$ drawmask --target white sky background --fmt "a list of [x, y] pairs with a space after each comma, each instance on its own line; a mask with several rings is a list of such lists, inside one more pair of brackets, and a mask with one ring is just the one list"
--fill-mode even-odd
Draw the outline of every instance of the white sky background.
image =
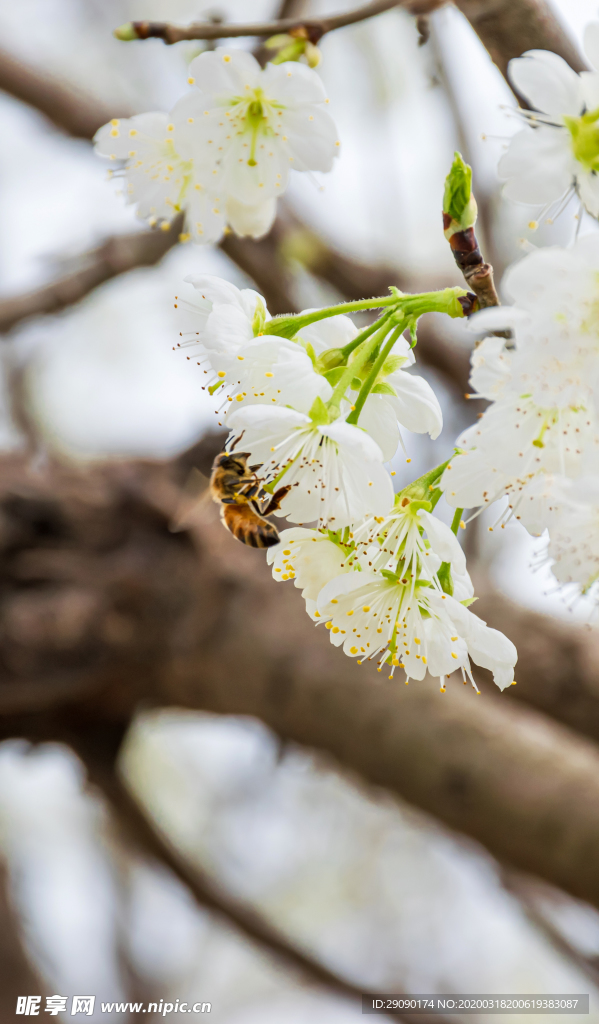
[[[139, 726], [128, 764], [144, 795], [171, 809], [182, 840], [247, 896], [266, 900], [274, 916], [299, 936], [318, 934], [323, 957], [345, 969], [386, 970], [389, 981], [454, 988], [473, 984], [542, 991], [559, 978], [565, 989], [588, 991], [588, 986], [536, 935], [498, 884], [495, 868], [477, 848], [465, 847], [411, 812], [374, 803], [347, 783], [319, 772], [305, 756], [293, 753], [277, 768], [272, 737], [258, 726], [202, 718], [180, 721], [168, 717]], [[443, 181], [457, 142], [449, 108], [435, 81], [432, 48], [418, 49], [412, 19], [395, 12], [324, 39], [322, 68], [344, 148], [333, 173], [317, 182], [296, 175], [289, 197], [314, 226], [341, 249], [365, 260], [395, 263], [412, 276], [459, 282], [439, 224]], [[37, 416], [52, 442], [76, 458], [132, 454], [167, 455], [191, 443], [216, 416], [186, 359], [174, 355], [173, 297], [185, 275], [202, 270], [242, 283], [238, 270], [216, 251], [185, 246], [173, 251], [159, 268], [139, 271], [110, 283], [66, 313], [22, 326], [11, 342], [18, 358], [31, 360], [30, 385]], [[18, 894], [39, 959], [58, 986], [95, 985], [99, 997], [119, 999], [123, 986], [112, 948], [120, 889], [98, 836], [98, 814], [83, 799], [74, 761], [55, 747], [28, 756], [20, 746], [0, 747], [0, 836], [13, 864], [18, 864]], [[35, 287], [71, 266], [73, 257], [111, 233], [140, 227], [86, 143], [64, 137], [28, 108], [0, 95], [0, 296]], [[217, 8], [231, 19], [266, 16], [273, 6], [258, 0], [229, 0], [208, 6], [192, 0], [19, 0], [0, 9], [3, 46], [117, 104], [122, 96], [133, 109], [167, 109], [185, 89], [186, 63], [196, 52], [195, 43], [168, 48], [157, 42], [125, 46], [110, 37], [112, 27], [131, 18], [192, 19]], [[289, 978], [194, 908], [174, 883], [138, 867], [125, 930], [136, 968], [182, 998], [186, 990], [206, 999], [208, 983], [221, 999], [221, 1024], [350, 1024], [359, 1017], [338, 1001], [292, 987]], [[466, 121], [468, 149], [481, 190], [493, 192], [501, 139], [518, 128], [499, 106], [513, 102], [501, 77], [464, 21], [454, 10], [435, 15], [437, 38]], [[544, 597], [549, 581], [528, 568], [536, 542], [517, 526], [492, 535], [482, 524], [483, 549], [499, 585], [518, 600], [564, 615], [561, 599]], [[527, 229], [535, 210], [501, 206], [497, 247], [504, 261], [519, 258], [523, 244], [566, 243], [574, 230], [573, 210], [554, 228]], [[436, 454], [422, 438], [405, 439], [413, 468], [449, 449], [461, 425], [445, 403], [448, 423]], [[560, 0], [561, 13], [579, 40], [586, 22], [597, 15], [598, 0]], [[586, 934], [589, 951], [599, 953], [599, 927], [593, 914], [568, 903], [575, 934]], [[307, 276], [300, 292], [306, 306], [320, 300]], [[336, 10], [349, 0], [314, 0], [318, 10]], [[0, 403], [0, 443], [10, 438]], [[437, 917], [424, 921], [421, 908], [436, 905]], [[455, 344], [467, 344], [462, 329], [454, 324]], [[366, 867], [366, 890], [356, 886]]]

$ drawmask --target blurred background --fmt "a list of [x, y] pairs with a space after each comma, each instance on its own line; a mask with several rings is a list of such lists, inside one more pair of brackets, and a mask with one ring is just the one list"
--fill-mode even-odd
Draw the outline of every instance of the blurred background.
[[[111, 30], [129, 20], [256, 20], [280, 13], [269, 0], [226, 0], [205, 8], [193, 0], [21, 0], [0, 10], [0, 462], [0, 876], [0, 1019], [13, 1021], [17, 994], [95, 994], [98, 1021], [103, 1001], [205, 1001], [220, 1024], [348, 1024], [362, 1016], [356, 992], [591, 993], [591, 1019], [599, 1021], [599, 915], [591, 890], [518, 851], [515, 782], [495, 816], [499, 840], [429, 797], [426, 770], [405, 788], [329, 748], [323, 730], [276, 728], [278, 710], [262, 717], [242, 694], [255, 657], [274, 665], [269, 685], [285, 690], [286, 659], [243, 624], [247, 598], [272, 586], [257, 555], [239, 552], [209, 516], [177, 534], [168, 529], [185, 503], [192, 467], [205, 471], [217, 447], [214, 403], [201, 388], [200, 370], [177, 351], [173, 298], [188, 273], [211, 273], [262, 291], [275, 313], [384, 292], [390, 283], [414, 291], [462, 283], [441, 230], [442, 185], [456, 147], [473, 166], [481, 244], [497, 275], [534, 246], [566, 243], [597, 225], [571, 204], [555, 223], [537, 222], [539, 210], [504, 202], [495, 167], [508, 139], [519, 127], [514, 96], [466, 17], [450, 4], [418, 17], [400, 8], [323, 38], [321, 67], [343, 146], [332, 175], [294, 177], [271, 235], [258, 243], [227, 237], [220, 247], [196, 248], [147, 231], [91, 149], [93, 131], [112, 116], [169, 108], [186, 89], [187, 64], [206, 44], [118, 43]], [[494, 531], [499, 506], [472, 523], [465, 540], [487, 619], [518, 642], [524, 667], [509, 715], [522, 717], [523, 775], [528, 734], [546, 730], [549, 762], [585, 757], [590, 779], [598, 776], [599, 651], [588, 601], [569, 608], [542, 562], [543, 545], [514, 523]], [[472, 336], [459, 323], [429, 316], [422, 321], [416, 369], [430, 380], [443, 405], [445, 426], [440, 441], [405, 434], [412, 477], [448, 457], [458, 433], [481, 411], [481, 403], [464, 401]], [[553, 8], [579, 47], [586, 22], [597, 17], [596, 0], [560, 0]], [[303, 643], [294, 623], [304, 610], [292, 591], [284, 657], [297, 657]], [[490, 727], [502, 739], [505, 713], [485, 682], [482, 699]], [[285, 4], [292, 16], [337, 11], [343, 0]], [[224, 661], [236, 680], [231, 698], [216, 694]], [[550, 848], [557, 834], [538, 829], [537, 842]], [[429, 734], [426, 742], [443, 757], [443, 737]], [[584, 853], [597, 873], [599, 841]], [[399, 452], [395, 469], [401, 487], [407, 455]], [[593, 808], [595, 792], [576, 788]], [[398, 713], [407, 694], [394, 687]], [[365, 673], [361, 687], [381, 685]]]

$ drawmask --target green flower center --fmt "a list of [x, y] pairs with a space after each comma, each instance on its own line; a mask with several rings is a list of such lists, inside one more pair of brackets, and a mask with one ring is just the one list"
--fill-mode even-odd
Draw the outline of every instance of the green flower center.
[[587, 171], [599, 172], [599, 108], [588, 112], [579, 117], [564, 116], [564, 122], [571, 135], [573, 152], [576, 159]]
[[261, 136], [275, 135], [270, 120], [277, 110], [284, 109], [282, 104], [276, 103], [268, 99], [261, 88], [257, 88], [245, 97], [237, 96], [232, 99], [231, 112], [234, 118], [241, 123], [243, 133], [249, 133], [251, 137], [251, 146], [247, 165], [252, 166], [257, 166], [256, 153], [257, 140]]

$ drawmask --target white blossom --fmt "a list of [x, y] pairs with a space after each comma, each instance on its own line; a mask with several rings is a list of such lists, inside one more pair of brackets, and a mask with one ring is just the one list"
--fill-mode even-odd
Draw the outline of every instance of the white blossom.
[[189, 66], [190, 79], [196, 87], [186, 101], [186, 113], [193, 121], [193, 133], [201, 154], [201, 158], [222, 195], [245, 207], [255, 208], [265, 202], [274, 200], [286, 190], [290, 169], [329, 172], [339, 147], [335, 125], [329, 113], [323, 84], [317, 73], [301, 63], [287, 62], [262, 69], [254, 57], [245, 50], [221, 47], [197, 56]]
[[300, 412], [278, 406], [253, 405], [235, 411], [230, 417], [229, 425], [236, 436], [235, 446], [250, 453], [252, 462], [261, 464], [258, 477], [267, 483], [276, 481], [277, 486], [291, 485], [292, 489], [283, 502], [279, 513], [300, 524], [318, 521], [319, 525], [339, 529], [372, 514], [386, 514], [393, 503], [393, 490], [390, 478], [383, 465], [383, 456], [375, 442], [363, 431], [339, 419], [329, 424], [318, 424]]
[[273, 566], [273, 578], [280, 583], [293, 578], [295, 587], [301, 589], [308, 613], [313, 618], [318, 620], [316, 601], [321, 590], [330, 580], [352, 569], [352, 557], [348, 552], [348, 548], [341, 543], [339, 534], [296, 527], [280, 532], [280, 544], [267, 549], [267, 563]]
[[363, 571], [340, 576], [328, 583], [319, 594], [317, 608], [330, 632], [331, 642], [349, 656], [364, 659], [379, 658], [379, 668], [385, 663], [391, 665], [391, 674], [399, 664], [405, 669], [406, 679], [422, 679], [428, 671], [432, 676], [440, 677], [443, 690], [445, 677], [460, 668], [465, 682], [468, 677], [474, 685], [469, 658], [477, 664], [492, 671], [495, 682], [502, 690], [513, 682], [513, 667], [517, 659], [515, 647], [503, 634], [489, 627], [457, 600], [422, 581], [414, 587], [409, 580]]
[[555, 248], [534, 251], [506, 273], [505, 288], [517, 305], [486, 310], [472, 317], [471, 329], [511, 329], [512, 338], [488, 337], [473, 351], [471, 383], [478, 393], [494, 402], [458, 439], [456, 446], [464, 451], [453, 458], [442, 479], [448, 503], [455, 507], [474, 507], [488, 505], [507, 493], [511, 510], [533, 534], [545, 529], [543, 474], [560, 475], [574, 479], [599, 468], [599, 328], [598, 303], [599, 237], [592, 235], [578, 241], [570, 250]]
[[587, 210], [595, 217], [599, 216], [599, 62], [599, 23], [591, 23], [585, 32], [585, 51], [595, 70], [578, 74], [559, 56], [549, 51], [532, 50], [509, 62], [509, 79], [516, 90], [528, 100], [534, 112], [521, 112], [527, 121], [527, 127], [515, 135], [499, 164], [499, 175], [508, 180], [504, 190], [510, 198], [523, 203], [548, 204], [558, 200], [568, 191], [575, 189]]
[[588, 593], [599, 578], [599, 476], [585, 476], [575, 482], [559, 476], [548, 476], [545, 481], [544, 496], [546, 507], [546, 521], [549, 531], [548, 544], [544, 560], [551, 562], [553, 574], [561, 585], [575, 584], [576, 592]]
[[226, 203], [216, 193], [210, 170], [198, 160], [198, 142], [190, 135], [184, 109], [180, 101], [168, 115], [159, 112], [136, 115], [127, 119], [115, 119], [98, 130], [94, 139], [96, 152], [114, 162], [115, 170], [110, 173], [118, 175], [121, 165], [125, 186], [125, 196], [128, 203], [137, 205], [137, 215], [152, 226], [159, 225], [166, 230], [179, 212], [185, 211], [186, 228], [196, 242], [212, 242], [220, 240], [227, 221]]

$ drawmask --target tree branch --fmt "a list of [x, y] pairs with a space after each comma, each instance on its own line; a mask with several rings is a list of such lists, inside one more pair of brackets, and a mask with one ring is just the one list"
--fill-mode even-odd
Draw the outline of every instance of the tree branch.
[[577, 73], [588, 68], [581, 56], [579, 50], [547, 0], [459, 0], [455, 0], [455, 4], [468, 20], [506, 79], [509, 60], [531, 49], [544, 49], [559, 54]]
[[169, 231], [146, 231], [113, 236], [96, 249], [80, 255], [77, 261], [82, 268], [55, 280], [37, 290], [0, 300], [0, 333], [5, 333], [24, 319], [32, 316], [54, 314], [82, 299], [98, 286], [115, 277], [138, 267], [155, 265], [178, 240], [183, 223], [181, 215], [171, 225]]
[[216, 24], [212, 22], [196, 23], [186, 26], [178, 26], [164, 22], [137, 21], [128, 23], [115, 30], [115, 36], [122, 41], [143, 40], [150, 38], [159, 38], [169, 45], [185, 40], [208, 40], [245, 37], [265, 37], [302, 30], [312, 42], [316, 43], [328, 32], [363, 21], [398, 6], [402, 0], [371, 0], [373, 1], [349, 12], [317, 18], [305, 18], [299, 19], [291, 17], [265, 22]]
[[[17, 59], [5, 50], [0, 50], [0, 90], [33, 107], [49, 118], [59, 128], [76, 137], [87, 139], [91, 139], [99, 128], [115, 116], [114, 107], [109, 107], [85, 92], [51, 76], [48, 72], [41, 72]], [[123, 103], [121, 108], [122, 112], [119, 116], [126, 117], [129, 113]]]
[[[90, 782], [98, 787], [108, 801], [108, 805], [123, 840], [145, 857], [155, 861], [169, 869], [188, 889], [200, 907], [212, 911], [289, 970], [299, 973], [307, 983], [321, 985], [354, 1003], [368, 993], [361, 987], [331, 971], [309, 952], [298, 948], [287, 936], [247, 903], [233, 896], [225, 890], [195, 861], [191, 862], [177, 848], [136, 799], [121, 778], [113, 758], [114, 749], [103, 750], [95, 741], [88, 745], [84, 734], [79, 734], [73, 745], [86, 767]], [[426, 1016], [421, 1024], [448, 1024], [447, 1018]]]

